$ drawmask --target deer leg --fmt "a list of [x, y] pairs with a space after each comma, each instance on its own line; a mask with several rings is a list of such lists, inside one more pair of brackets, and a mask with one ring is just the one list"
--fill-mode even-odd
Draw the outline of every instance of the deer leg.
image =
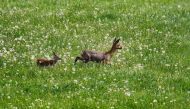
[[111, 65], [111, 62], [108, 60], [104, 60], [100, 63]]
[[105, 59], [100, 62], [103, 64], [107, 64], [107, 60]]
[[88, 59], [84, 59], [84, 63], [88, 63], [90, 61]]
[[77, 56], [75, 59], [75, 63], [74, 61], [75, 65], [78, 60], [84, 61], [85, 60], [81, 57]]

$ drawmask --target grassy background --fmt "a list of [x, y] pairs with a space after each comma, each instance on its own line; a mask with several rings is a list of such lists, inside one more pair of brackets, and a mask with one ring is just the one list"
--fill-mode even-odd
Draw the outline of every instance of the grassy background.
[[[96, 108], [123, 109], [132, 109], [136, 108], [147, 109], [151, 108], [158, 109], [184, 109], [190, 107], [190, 0], [95, 0], [75, 0], [71, 1], [65, 0], [1, 0], [0, 3], [0, 108], [39, 108], [92, 109]], [[73, 63], [75, 57], [84, 49], [94, 49], [100, 51], [104, 51], [109, 49], [114, 37], [121, 38], [121, 42], [124, 48], [116, 53], [112, 60], [112, 65], [104, 65], [91, 62], [87, 64], [78, 62], [76, 66]], [[57, 52], [60, 56], [62, 60], [52, 67], [44, 68], [38, 68], [34, 60], [39, 57], [51, 57], [53, 51]]]

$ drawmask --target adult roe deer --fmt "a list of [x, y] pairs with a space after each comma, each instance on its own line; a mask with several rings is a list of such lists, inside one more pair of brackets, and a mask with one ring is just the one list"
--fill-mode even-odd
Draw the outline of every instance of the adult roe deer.
[[85, 63], [89, 62], [90, 61], [101, 63], [108, 63], [108, 60], [109, 62], [111, 58], [116, 51], [118, 49], [122, 49], [122, 47], [119, 42], [120, 40], [121, 39], [116, 39], [116, 37], [113, 41], [113, 42], [112, 46], [110, 50], [105, 52], [101, 52], [90, 50], [86, 50], [82, 51], [81, 56], [77, 56], [75, 59], [74, 65], [75, 64], [76, 64], [77, 61], [80, 60], [84, 62]]

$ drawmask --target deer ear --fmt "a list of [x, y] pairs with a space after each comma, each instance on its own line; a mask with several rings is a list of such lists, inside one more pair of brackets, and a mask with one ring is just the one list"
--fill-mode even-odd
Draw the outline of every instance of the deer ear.
[[114, 42], [117, 43], [121, 40], [119, 39]]
[[117, 39], [115, 38], [114, 37], [113, 43], [115, 43]]

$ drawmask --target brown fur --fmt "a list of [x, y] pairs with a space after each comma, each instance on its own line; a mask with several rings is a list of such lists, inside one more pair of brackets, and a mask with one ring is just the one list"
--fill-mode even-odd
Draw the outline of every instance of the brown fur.
[[119, 43], [119, 40], [121, 39], [117, 39], [115, 38], [113, 42], [113, 44], [110, 50], [106, 52], [101, 52], [89, 50], [84, 50], [81, 54], [81, 56], [77, 56], [75, 60], [75, 64], [78, 60], [80, 60], [86, 63], [90, 61], [96, 62], [101, 63], [99, 62], [104, 63], [108, 63], [108, 60], [109, 62], [111, 58], [116, 51], [118, 49], [122, 49], [122, 47]]
[[36, 61], [37, 65], [41, 67], [50, 66], [51, 66], [57, 63], [57, 61], [61, 59], [62, 58], [59, 58], [54, 52], [53, 55], [52, 59], [49, 60], [45, 58], [38, 58]]

